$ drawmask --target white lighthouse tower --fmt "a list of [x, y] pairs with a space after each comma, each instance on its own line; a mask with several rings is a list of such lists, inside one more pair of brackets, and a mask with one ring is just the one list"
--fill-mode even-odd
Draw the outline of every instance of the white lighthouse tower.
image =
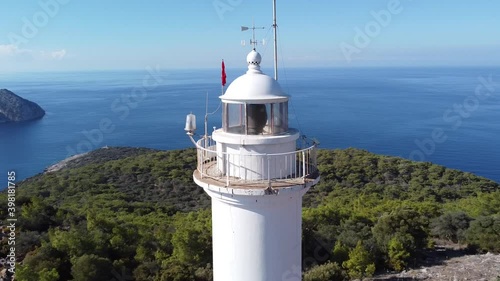
[[268, 281], [301, 280], [301, 234], [302, 196], [320, 179], [316, 166], [316, 146], [297, 147], [300, 131], [288, 127], [288, 105], [290, 97], [284, 93], [278, 82], [260, 70], [261, 56], [254, 48], [247, 56], [248, 71], [232, 82], [225, 93], [220, 98], [222, 102], [222, 127], [215, 130], [211, 136], [206, 135], [198, 141], [194, 141], [195, 119], [192, 114], [188, 115], [185, 129], [197, 147], [197, 168], [193, 175], [195, 183], [204, 189], [212, 200], [213, 259], [214, 281]]

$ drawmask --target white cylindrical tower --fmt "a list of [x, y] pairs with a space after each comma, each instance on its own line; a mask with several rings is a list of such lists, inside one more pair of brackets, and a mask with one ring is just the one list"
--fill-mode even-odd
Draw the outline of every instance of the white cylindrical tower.
[[316, 166], [316, 146], [297, 148], [298, 130], [288, 127], [288, 108], [289, 96], [284, 93], [276, 80], [262, 73], [260, 69], [261, 55], [253, 49], [247, 57], [248, 71], [231, 83], [225, 94], [220, 97], [223, 105], [223, 121], [222, 128], [215, 130], [211, 137], [206, 137], [196, 142], [198, 165], [193, 177], [197, 185], [201, 186], [212, 199], [213, 259], [214, 281], [266, 281], [299, 280], [289, 278], [293, 276], [300, 279], [301, 267], [301, 231], [302, 197], [309, 188], [318, 182], [319, 176]]

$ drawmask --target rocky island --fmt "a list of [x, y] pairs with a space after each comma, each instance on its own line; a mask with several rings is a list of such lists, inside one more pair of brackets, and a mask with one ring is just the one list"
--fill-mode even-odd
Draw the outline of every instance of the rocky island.
[[37, 104], [31, 101], [25, 99], [6, 89], [0, 89], [0, 123], [13, 122], [19, 122], [33, 120], [42, 118], [45, 115], [45, 111]]

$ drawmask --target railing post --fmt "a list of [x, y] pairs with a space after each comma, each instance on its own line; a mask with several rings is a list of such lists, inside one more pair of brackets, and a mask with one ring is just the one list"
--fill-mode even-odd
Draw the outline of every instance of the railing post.
[[267, 158], [267, 174], [268, 182], [268, 186], [271, 187], [270, 169], [270, 156], [266, 154]]
[[230, 186], [229, 175], [229, 154], [226, 154], [226, 186], [228, 187]]
[[285, 163], [285, 177], [289, 176], [287, 175], [289, 168], [288, 163], [287, 159], [288, 161], [288, 155], [285, 155], [285, 159], [284, 157]]
[[307, 156], [306, 160], [307, 158], [307, 162], [306, 169], [307, 167], [306, 175], [309, 175], [310, 173], [310, 163], [311, 157], [310, 150], [307, 150]]
[[259, 170], [258, 167], [256, 167], [252, 168], [256, 171], [259, 171], [259, 179], [261, 178], [265, 181], [266, 180], [265, 176], [266, 178], [266, 173], [264, 168], [265, 166], [265, 161], [264, 157], [257, 157], [261, 159], [261, 164], [260, 164], [262, 168]]
[[203, 165], [203, 161], [204, 163], [202, 152], [198, 147], [197, 150], [197, 155], [198, 165], [198, 169], [200, 173], [202, 180], [204, 176]]
[[302, 156], [303, 166], [302, 164], [303, 172], [302, 170], [303, 174], [302, 177], [305, 178], [306, 168], [305, 155], [305, 151], [302, 151]]
[[290, 156], [291, 166], [291, 178], [295, 178], [297, 174], [296, 175], [297, 163], [297, 153], [295, 152]]

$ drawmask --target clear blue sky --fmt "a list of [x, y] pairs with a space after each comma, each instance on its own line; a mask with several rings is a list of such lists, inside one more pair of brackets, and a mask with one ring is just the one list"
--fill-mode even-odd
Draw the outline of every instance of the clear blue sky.
[[[240, 32], [240, 25], [251, 25], [254, 18], [256, 25], [267, 27], [257, 32], [257, 39], [267, 38], [271, 43], [272, 0], [186, 0], [182, 1], [162, 0], [135, 1], [73, 0], [35, 0], [31, 1], [1, 0], [0, 5], [0, 71], [88, 70], [127, 69], [143, 69], [147, 66], [158, 65], [163, 69], [174, 68], [197, 68], [218, 67], [223, 57], [228, 67], [243, 67], [245, 55], [251, 49], [240, 45], [241, 40], [251, 38], [251, 32]], [[401, 0], [396, 13], [388, 8], [392, 0], [278, 0], [278, 19], [281, 56], [280, 63], [288, 67], [301, 66], [397, 66], [430, 65], [500, 65], [500, 0]], [[356, 44], [357, 29], [364, 30], [371, 25], [372, 33], [368, 38], [368, 43]], [[272, 62], [272, 45], [258, 47], [268, 65]], [[373, 14], [382, 10], [392, 14], [389, 22], [375, 21]], [[349, 61], [345, 55], [345, 46], [352, 46], [357, 51], [351, 53]]]

